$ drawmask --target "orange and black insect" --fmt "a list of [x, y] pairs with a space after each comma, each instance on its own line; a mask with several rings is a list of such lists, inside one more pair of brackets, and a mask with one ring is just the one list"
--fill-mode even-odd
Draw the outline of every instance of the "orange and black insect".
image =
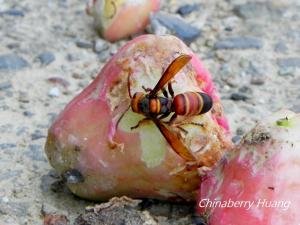
[[[187, 55], [180, 55], [169, 65], [156, 85], [153, 89], [142, 87], [146, 92], [137, 92], [133, 95], [131, 95], [130, 82], [130, 73], [128, 77], [128, 92], [131, 99], [131, 108], [133, 112], [141, 114], [145, 116], [138, 124], [130, 129], [134, 129], [140, 126], [145, 120], [152, 120], [161, 132], [175, 152], [187, 161], [195, 161], [194, 157], [186, 147], [180, 140], [178, 133], [174, 131], [171, 127], [178, 115], [185, 116], [193, 116], [205, 113], [211, 109], [213, 104], [212, 99], [209, 95], [201, 92], [186, 92], [175, 96], [170, 80], [191, 60], [191, 56]], [[168, 122], [166, 122], [161, 119], [167, 118], [172, 112], [173, 114]], [[163, 96], [158, 96], [157, 93], [162, 89]], [[164, 87], [168, 82], [168, 92]]]

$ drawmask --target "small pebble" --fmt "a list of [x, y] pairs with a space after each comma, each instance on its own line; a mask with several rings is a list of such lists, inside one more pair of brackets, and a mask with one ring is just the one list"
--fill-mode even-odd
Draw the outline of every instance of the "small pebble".
[[30, 118], [35, 114], [29, 111], [25, 111], [24, 110], [23, 115], [29, 118]]
[[27, 147], [29, 147], [29, 150], [25, 152], [25, 155], [32, 159], [32, 160], [39, 161], [46, 161], [42, 153], [43, 152], [42, 149], [43, 149], [41, 145], [31, 144]]
[[0, 12], [0, 16], [5, 15], [13, 16], [18, 17], [24, 17], [25, 15], [23, 11], [16, 9], [7, 9], [9, 10], [1, 11]]
[[9, 82], [4, 82], [0, 83], [0, 89], [1, 91], [4, 90], [12, 88], [12, 84]]
[[16, 144], [12, 143], [1, 143], [0, 145], [0, 149], [4, 150], [7, 149], [15, 148], [16, 146]]
[[243, 136], [237, 135], [232, 138], [232, 142], [236, 144], [236, 143], [241, 142], [239, 141], [243, 138], [241, 137]]
[[300, 69], [300, 57], [292, 57], [288, 58], [282, 58], [277, 60], [277, 63], [279, 67], [299, 67]]
[[56, 118], [57, 118], [57, 113], [48, 113], [47, 115], [49, 118], [49, 122], [51, 125]]
[[283, 67], [279, 69], [278, 74], [281, 76], [293, 76], [294, 74], [294, 68], [290, 67]]
[[45, 138], [46, 136], [39, 130], [35, 130], [34, 133], [31, 134], [31, 139], [33, 140], [42, 139], [40, 138]]
[[84, 77], [81, 73], [77, 72], [74, 72], [72, 75], [73, 78], [76, 79], [83, 79]]
[[49, 191], [51, 187], [51, 185], [55, 182], [56, 182], [61, 179], [59, 174], [55, 171], [54, 170], [50, 170], [48, 173], [48, 174], [43, 175], [40, 180], [41, 180], [40, 185], [41, 190], [45, 192]]
[[62, 87], [67, 88], [70, 84], [68, 81], [60, 77], [52, 77], [47, 79], [50, 83], [55, 84], [61, 85]]
[[247, 2], [247, 3], [239, 5], [236, 5], [233, 10], [234, 13], [238, 16], [245, 19], [255, 18], [267, 15], [267, 10], [266, 5], [265, 3], [251, 2]]
[[14, 170], [8, 169], [5, 171], [0, 173], [0, 182], [5, 181], [3, 180], [7, 181], [7, 180], [12, 178], [14, 177], [18, 177], [24, 172], [21, 170]]
[[40, 61], [41, 65], [45, 65], [45, 66], [50, 64], [51, 63], [55, 60], [55, 57], [53, 53], [49, 51], [46, 51], [42, 53], [37, 56], [36, 58]]
[[263, 45], [261, 39], [260, 39], [256, 37], [242, 36], [238, 36], [236, 37], [230, 37], [216, 42], [214, 46], [215, 49], [261, 49]]
[[26, 60], [19, 56], [15, 54], [3, 54], [5, 55], [0, 55], [0, 70], [7, 70], [9, 71], [20, 70], [29, 66], [28, 62]]
[[250, 61], [247, 68], [246, 67], [246, 72], [247, 74], [256, 76], [264, 74], [264, 71], [267, 69], [263, 68], [263, 66], [258, 62], [254, 61]]
[[282, 42], [278, 42], [275, 46], [274, 48], [275, 52], [280, 53], [286, 53], [288, 49], [286, 45]]
[[19, 99], [18, 97], [19, 102], [24, 103], [29, 103], [30, 101], [30, 100], [27, 93], [23, 92], [20, 92], [19, 95]]
[[94, 48], [93, 48], [95, 53], [98, 53], [103, 52], [103, 51], [108, 49], [109, 47], [108, 43], [104, 40], [99, 38], [100, 39], [96, 39], [94, 43]]
[[174, 34], [182, 40], [186, 42], [186, 43], [190, 43], [200, 36], [201, 34], [200, 30], [197, 28], [191, 25], [184, 20], [179, 16], [177, 16], [163, 12], [159, 12], [154, 14], [153, 13], [150, 17], [151, 23], [152, 25], [154, 21], [156, 21], [163, 26], [167, 28], [170, 32]]
[[92, 42], [86, 40], [80, 39], [79, 39], [75, 41], [77, 47], [82, 48], [93, 48], [93, 46]]
[[58, 97], [62, 94], [61, 93], [59, 89], [60, 88], [54, 87], [50, 89], [48, 93], [48, 96], [53, 97]]
[[250, 86], [243, 86], [238, 89], [239, 93], [241, 93], [250, 95], [254, 92], [253, 91]]
[[98, 53], [98, 57], [101, 62], [105, 62], [110, 56], [110, 54], [109, 50], [104, 50], [106, 51], [101, 51], [103, 52]]
[[18, 137], [19, 136], [23, 134], [26, 133], [27, 133], [28, 129], [28, 127], [23, 126], [18, 128], [16, 133]]
[[192, 217], [192, 221], [194, 225], [207, 225], [206, 220], [205, 218], [199, 215], [193, 215]]
[[245, 133], [245, 129], [242, 127], [238, 127], [236, 131], [236, 134], [240, 136], [244, 135]]
[[181, 6], [177, 9], [177, 13], [181, 15], [181, 16], [185, 16], [195, 11], [198, 11], [200, 9], [200, 5], [198, 4], [186, 4]]
[[251, 84], [256, 85], [263, 85], [265, 83], [265, 79], [263, 77], [253, 76], [251, 79]]
[[298, 105], [293, 105], [291, 108], [291, 110], [297, 113], [300, 113], [300, 104], [296, 104]]
[[68, 53], [66, 57], [67, 59], [67, 60], [71, 62], [78, 61], [82, 58], [77, 54], [73, 54], [69, 53], [69, 55]]
[[8, 203], [9, 202], [9, 198], [7, 196], [3, 196], [5, 197], [1, 197], [3, 198], [1, 199], [3, 203]]
[[7, 48], [12, 49], [19, 48], [20, 47], [20, 43], [9, 43], [11, 44], [7, 44]]
[[232, 93], [230, 97], [231, 100], [238, 101], [246, 101], [249, 97], [246, 95], [241, 93], [235, 92], [237, 93]]

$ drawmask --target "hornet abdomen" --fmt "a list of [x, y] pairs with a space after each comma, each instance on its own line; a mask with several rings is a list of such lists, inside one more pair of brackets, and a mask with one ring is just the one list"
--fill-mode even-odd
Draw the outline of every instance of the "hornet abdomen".
[[190, 116], [202, 114], [208, 112], [212, 107], [213, 103], [212, 98], [208, 95], [204, 93], [200, 92], [184, 92], [186, 93], [179, 94], [175, 96], [172, 104], [172, 108], [175, 113], [175, 114], [180, 115]]

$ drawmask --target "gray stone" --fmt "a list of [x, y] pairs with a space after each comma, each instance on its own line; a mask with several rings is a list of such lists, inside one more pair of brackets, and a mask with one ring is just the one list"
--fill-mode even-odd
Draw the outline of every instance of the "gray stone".
[[185, 16], [195, 11], [199, 11], [200, 7], [200, 5], [198, 4], [186, 4], [181, 6], [177, 9], [177, 13], [181, 15], [181, 16]]
[[247, 67], [245, 72], [250, 75], [255, 76], [261, 75], [264, 74], [265, 69], [266, 70], [259, 62], [255, 61], [250, 61], [248, 67]]
[[31, 144], [27, 147], [29, 147], [29, 150], [25, 152], [25, 155], [32, 159], [32, 160], [39, 161], [46, 161], [46, 160], [43, 154], [43, 147], [41, 145]]
[[0, 133], [9, 133], [13, 131], [13, 125], [9, 123], [5, 124], [4, 124], [0, 126]]
[[250, 86], [243, 86], [238, 89], [239, 93], [247, 94], [248, 95], [252, 95], [253, 93], [253, 91]]
[[46, 136], [39, 130], [35, 130], [34, 133], [31, 134], [31, 139], [33, 140], [42, 139], [40, 138], [45, 138]]
[[104, 51], [108, 49], [109, 47], [109, 45], [105, 40], [101, 39], [96, 39], [94, 43], [94, 51], [95, 53], [99, 53]]
[[14, 148], [16, 147], [16, 144], [12, 143], [1, 143], [0, 145], [0, 149], [4, 150]]
[[55, 57], [53, 53], [49, 51], [46, 51], [40, 54], [36, 57], [40, 62], [43, 65], [48, 65], [54, 61], [55, 59]]
[[58, 173], [53, 170], [50, 170], [48, 173], [48, 174], [43, 175], [41, 178], [41, 180], [40, 187], [42, 191], [46, 192], [51, 190], [51, 185], [55, 182], [56, 182], [61, 179]]
[[73, 54], [69, 53], [69, 55], [68, 53], [66, 57], [67, 59], [67, 60], [71, 62], [78, 61], [82, 59], [82, 56], [79, 54]]
[[25, 91], [21, 91], [20, 90], [19, 95], [18, 101], [22, 103], [29, 103], [30, 101], [30, 97], [29, 99], [28, 93], [24, 92]]
[[105, 62], [110, 56], [110, 51], [108, 50], [104, 50], [106, 51], [103, 51], [97, 54], [98, 57], [101, 62]]
[[286, 8], [279, 4], [275, 4], [271, 1], [260, 2], [254, 1], [250, 1], [244, 4], [236, 5], [233, 10], [234, 13], [238, 16], [245, 19], [261, 19], [265, 18], [278, 20], [283, 14], [286, 10]]
[[234, 13], [238, 16], [245, 19], [255, 18], [260, 17], [264, 15], [267, 15], [267, 9], [265, 4], [264, 3], [252, 2], [247, 2], [247, 3], [239, 5], [236, 5], [233, 10]]
[[50, 89], [48, 93], [48, 96], [53, 97], [58, 97], [62, 94], [61, 93], [58, 87], [54, 87]]
[[7, 44], [7, 48], [12, 49], [19, 48], [20, 47], [20, 43], [9, 43], [11, 44]]
[[14, 9], [7, 9], [9, 10], [2, 11], [0, 12], [0, 16], [5, 15], [13, 16], [18, 17], [24, 17], [25, 15], [23, 11], [22, 10]]
[[278, 75], [283, 76], [293, 76], [295, 71], [296, 70], [292, 67], [281, 67], [278, 72]]
[[25, 116], [30, 118], [35, 114], [29, 111], [24, 111], [23, 114]]
[[293, 30], [290, 30], [285, 33], [285, 36], [292, 40], [297, 42], [300, 43], [300, 31], [297, 29]]
[[66, 79], [59, 77], [51, 77], [47, 79], [47, 81], [53, 84], [63, 86], [61, 87], [67, 88], [70, 84]]
[[164, 12], [157, 12], [159, 13], [155, 13], [150, 16], [151, 24], [155, 23], [155, 21], [165, 27], [172, 33], [187, 43], [190, 43], [200, 36], [201, 34], [200, 30], [186, 22], [179, 16], [172, 15]]
[[14, 177], [18, 177], [22, 174], [22, 170], [7, 170], [9, 171], [2, 172], [0, 175], [0, 181], [7, 180]]
[[278, 42], [278, 44], [277, 42], [274, 48], [275, 52], [280, 53], [286, 53], [288, 49], [286, 45], [282, 42]]
[[263, 85], [265, 82], [265, 78], [260, 76], [261, 77], [257, 76], [253, 76], [251, 79], [251, 84], [256, 85]]
[[231, 100], [238, 101], [244, 101], [250, 98], [246, 95], [238, 92], [234, 92], [236, 93], [232, 93], [230, 97]]
[[0, 83], [0, 91], [12, 88], [12, 86], [11, 82], [4, 82]]
[[[0, 204], [0, 214], [4, 214], [17, 216], [18, 218], [26, 216], [29, 208], [30, 208], [30, 205], [28, 203], [22, 202], [10, 202], [10, 201], [5, 204]], [[26, 224], [28, 223], [23, 223]], [[14, 222], [13, 224], [15, 224]]]
[[235, 135], [232, 139], [233, 144], [234, 143], [236, 143], [240, 142], [240, 141], [242, 138], [243, 137], [239, 135]]
[[50, 124], [51, 123], [56, 119], [58, 114], [56, 113], [55, 113], [51, 112], [53, 113], [48, 113], [47, 115], [49, 119]]
[[238, 127], [236, 130], [236, 134], [240, 136], [244, 135], [245, 133], [245, 129], [242, 127]]
[[75, 42], [77, 47], [82, 48], [93, 48], [93, 46], [92, 42], [82, 39], [77, 39]]
[[19, 136], [25, 133], [27, 133], [27, 132], [29, 128], [25, 126], [24, 126], [17, 128], [17, 130], [16, 135]]
[[15, 54], [3, 54], [5, 55], [0, 55], [0, 70], [19, 70], [28, 67], [29, 65], [27, 61], [21, 57]]
[[291, 110], [297, 113], [300, 113], [300, 104], [296, 104], [298, 105], [293, 105], [291, 108]]
[[238, 36], [236, 37], [230, 37], [216, 42], [214, 46], [215, 49], [261, 49], [263, 45], [262, 40], [256, 37], [244, 36]]
[[282, 58], [277, 60], [277, 63], [279, 67], [299, 67], [300, 69], [300, 57], [292, 57], [288, 58]]

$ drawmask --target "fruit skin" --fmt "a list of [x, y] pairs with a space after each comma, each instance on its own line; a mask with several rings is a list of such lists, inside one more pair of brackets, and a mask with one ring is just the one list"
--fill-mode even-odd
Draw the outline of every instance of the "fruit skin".
[[136, 1], [128, 0], [92, 0], [87, 6], [87, 13], [93, 17], [95, 21], [95, 25], [100, 33], [105, 39], [113, 42], [129, 36], [143, 31], [146, 26], [149, 22], [149, 17], [151, 12], [159, 11], [160, 0], [134, 0]]
[[103, 68], [94, 81], [69, 103], [54, 122], [49, 130], [45, 150], [51, 165], [66, 178], [68, 186], [73, 193], [84, 198], [95, 200], [105, 200], [112, 197], [125, 195], [136, 198], [154, 198], [158, 199], [195, 201], [199, 184], [199, 175], [196, 169], [189, 171], [185, 169], [185, 161], [175, 153], [163, 137], [153, 122], [149, 121], [137, 129], [131, 131], [130, 127], [136, 125], [138, 121], [144, 117], [129, 110], [121, 120], [116, 130], [116, 124], [121, 115], [128, 107], [130, 103], [127, 86], [128, 70], [133, 70], [130, 78], [131, 92], [143, 91], [142, 86], [153, 88], [161, 76], [163, 71], [178, 54], [189, 54], [194, 58], [173, 78], [173, 87], [176, 94], [186, 91], [204, 91], [211, 95], [214, 101], [213, 109], [209, 112], [199, 116], [191, 117], [186, 120], [204, 124], [201, 127], [189, 124], [182, 126], [189, 132], [184, 138], [185, 145], [194, 152], [195, 157], [206, 166], [200, 169], [207, 169], [214, 165], [221, 157], [226, 149], [231, 148], [231, 140], [226, 119], [223, 114], [219, 98], [212, 83], [211, 76], [199, 60], [184, 43], [174, 36], [165, 36], [145, 35], [134, 39], [121, 48]]
[[[245, 136], [240, 144], [233, 150], [227, 153], [223, 160], [219, 164], [216, 168], [205, 177], [201, 185], [200, 197], [198, 207], [198, 212], [205, 215], [208, 219], [208, 224], [213, 225], [254, 225], [280, 225], [285, 224], [294, 225], [298, 225], [300, 220], [300, 155], [300, 140], [299, 136], [300, 126], [300, 114], [296, 114], [287, 110], [283, 110], [263, 120]], [[253, 202], [253, 206], [227, 207], [204, 207], [208, 200], [213, 201], [216, 199], [222, 202], [229, 202], [246, 201]], [[202, 207], [199, 206], [200, 202]]]

